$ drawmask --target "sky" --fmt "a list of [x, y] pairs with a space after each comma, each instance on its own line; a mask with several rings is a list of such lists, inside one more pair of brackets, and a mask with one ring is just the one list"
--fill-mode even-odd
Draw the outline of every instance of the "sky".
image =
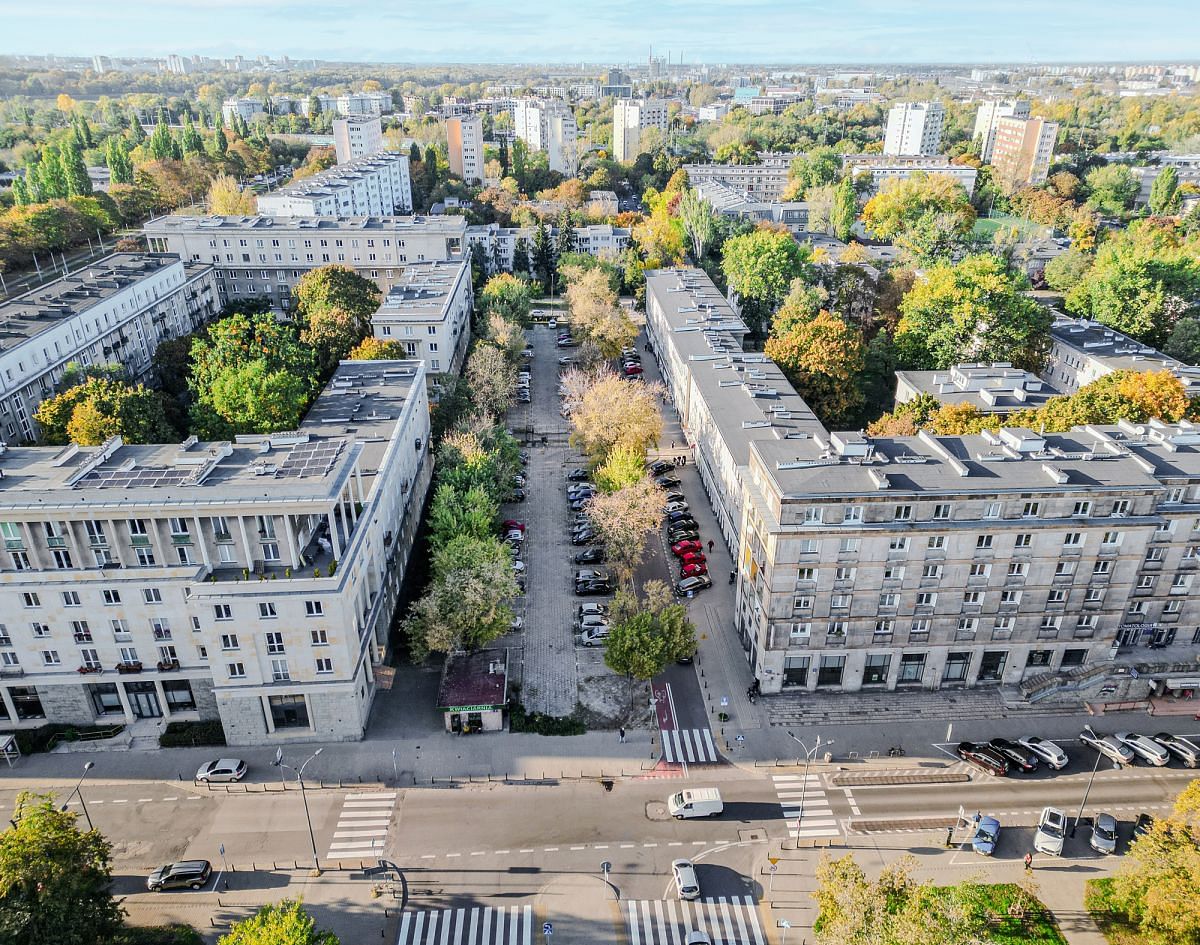
[[694, 63], [887, 63], [1195, 60], [1200, 54], [1200, 0], [1150, 0], [1133, 6], [1125, 0], [587, 0], [421, 0], [53, 0], [0, 0], [0, 53], [77, 55], [266, 55], [371, 62], [466, 63], [619, 63], [644, 61], [649, 51]]

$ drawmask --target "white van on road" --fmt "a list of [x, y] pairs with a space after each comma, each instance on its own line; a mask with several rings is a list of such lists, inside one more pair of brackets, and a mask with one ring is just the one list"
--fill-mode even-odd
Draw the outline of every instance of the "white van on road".
[[667, 804], [670, 814], [677, 819], [686, 819], [702, 817], [714, 817], [722, 814], [724, 804], [717, 788], [698, 788], [679, 792], [668, 797]]

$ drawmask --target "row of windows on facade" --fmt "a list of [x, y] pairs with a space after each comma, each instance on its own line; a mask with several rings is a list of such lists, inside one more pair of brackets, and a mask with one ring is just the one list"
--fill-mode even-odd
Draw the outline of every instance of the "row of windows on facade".
[[[389, 254], [382, 260], [374, 253], [368, 253], [365, 261], [360, 254], [352, 254], [352, 258], [348, 261], [345, 253], [309, 253], [304, 255], [304, 262], [316, 264], [318, 255], [322, 263], [337, 262], [346, 262], [361, 263], [366, 262], [407, 263], [407, 254], [399, 253], [393, 256]], [[235, 254], [227, 253], [223, 262], [247, 264], [252, 263], [251, 254], [243, 253], [240, 259], [235, 259]], [[281, 263], [285, 262], [296, 263], [302, 261], [298, 254], [292, 253], [286, 261], [282, 254], [274, 254], [274, 262]], [[209, 261], [214, 265], [220, 265], [222, 261], [220, 254], [212, 254]], [[268, 262], [266, 254], [259, 254], [257, 262], [262, 265]], [[417, 261], [423, 261], [425, 258], [423, 254], [418, 254]], [[193, 261], [200, 261], [199, 255], [193, 255]], [[263, 270], [261, 278], [268, 278], [267, 272]], [[378, 278], [378, 271], [374, 270], [373, 278]], [[388, 270], [388, 278], [392, 278], [392, 270]], [[292, 278], [299, 278], [294, 274], [298, 272], [294, 269]], [[244, 277], [249, 278], [251, 274], [247, 271]], [[279, 273], [276, 278], [282, 278], [284, 273]]]
[[[865, 505], [848, 505], [841, 508], [842, 513], [841, 524], [862, 524], [865, 520]], [[928, 521], [945, 521], [954, 519], [955, 507], [952, 503], [938, 503], [931, 507]], [[802, 516], [802, 524], [825, 524], [825, 506], [810, 506], [804, 509]], [[911, 504], [898, 504], [893, 507], [891, 521], [902, 522], [917, 520], [914, 514], [917, 507]], [[1180, 504], [1191, 498], [1186, 487], [1171, 487], [1162, 499], [1163, 504]], [[1095, 512], [1095, 503], [1089, 499], [1074, 502], [1070, 517], [1090, 518]], [[1005, 504], [1001, 502], [988, 502], [983, 505], [981, 519], [1001, 519], [1005, 517]], [[1129, 515], [1131, 510], [1131, 500], [1121, 499], [1113, 502], [1107, 514], [1111, 517], [1121, 517]], [[1042, 502], [1028, 501], [1023, 503], [1019, 518], [1040, 518], [1042, 511]], [[977, 516], [967, 516], [971, 520]]]
[[[967, 682], [973, 655], [971, 651], [952, 651], [947, 654], [941, 677], [942, 685]], [[923, 684], [928, 653], [902, 653], [897, 668], [897, 684]], [[847, 657], [841, 654], [824, 654], [819, 657], [816, 680], [817, 686], [841, 686]], [[862, 679], [864, 685], [883, 685], [889, 680], [893, 654], [867, 654]], [[1008, 657], [1008, 651], [983, 651], [976, 676], [977, 681], [1000, 682]], [[784, 659], [784, 686], [807, 685], [814, 656], [792, 656]], [[1028, 654], [1026, 666], [1033, 668], [1051, 666], [1054, 650], [1034, 650]], [[1087, 656], [1087, 649], [1068, 649], [1063, 652], [1061, 667], [1083, 666]]]
[[[1077, 617], [1073, 634], [1080, 639], [1093, 636], [1098, 623], [1097, 615], [1088, 614]], [[1057, 636], [1062, 626], [1063, 617], [1059, 615], [1042, 615], [1038, 633], [1047, 636]], [[791, 624], [789, 639], [793, 642], [811, 639], [813, 623], [808, 620]], [[875, 637], [891, 636], [895, 634], [898, 624], [895, 618], [886, 617], [875, 620], [874, 633]], [[978, 617], [959, 617], [955, 631], [961, 635], [976, 635], [981, 625]], [[993, 629], [993, 638], [1012, 634], [1016, 621], [1009, 615], [995, 618]], [[849, 620], [831, 620], [826, 628], [827, 638], [846, 638], [850, 628]], [[928, 635], [932, 624], [930, 618], [917, 617], [910, 622], [909, 637]]]
[[[261, 601], [257, 603], [259, 618], [264, 619], [274, 619], [278, 616], [276, 603], [272, 601]], [[160, 587], [142, 588], [143, 603], [152, 605], [164, 603]], [[82, 599], [78, 591], [62, 591], [61, 598], [64, 607], [73, 608], [82, 606]], [[232, 604], [214, 604], [214, 618], [218, 621], [233, 620]], [[307, 617], [319, 617], [324, 615], [323, 602], [319, 600], [305, 600], [305, 611]], [[22, 603], [25, 608], [37, 608], [42, 606], [40, 592], [22, 592]], [[123, 601], [118, 589], [102, 589], [102, 599], [105, 605], [120, 605]], [[44, 632], [35, 632], [35, 636], [47, 636], [50, 631], [44, 624], [34, 623], [35, 628], [46, 628]], [[152, 623], [157, 631], [160, 620], [166, 631], [166, 618], [153, 618]], [[192, 616], [193, 630], [200, 631], [200, 617]], [[4, 636], [2, 629], [4, 625], [0, 623], [0, 639]]]
[[[1077, 551], [1086, 546], [1087, 532], [1068, 532], [1063, 537], [1062, 549]], [[1115, 530], [1102, 533], [1100, 545], [1104, 549], [1114, 551], [1120, 547], [1123, 541], [1123, 533]], [[1167, 540], [1175, 534], [1175, 521], [1167, 521], [1156, 528], [1151, 536], [1152, 540], [1160, 541]], [[908, 536], [896, 536], [889, 539], [889, 552], [908, 552], [912, 547], [912, 538]], [[815, 554], [821, 552], [821, 539], [801, 539], [796, 542], [799, 554]], [[1014, 539], [1013, 550], [1033, 549], [1034, 533], [1017, 533]], [[845, 538], [840, 540], [839, 551], [843, 554], [858, 553], [861, 549], [861, 538]], [[975, 549], [982, 551], [992, 550], [996, 547], [994, 534], [976, 535]], [[947, 545], [947, 535], [936, 535], [927, 537], [926, 548], [930, 550], [945, 550]], [[1146, 561], [1155, 562], [1164, 560], [1165, 548], [1149, 548], [1146, 557]], [[1200, 554], [1200, 545], [1189, 545], [1186, 550], [1186, 557], [1194, 557]], [[1192, 531], [1200, 530], [1200, 518], [1192, 523]]]
[[[300, 241], [303, 248], [313, 248], [315, 242], [310, 239], [304, 239]], [[363, 241], [357, 238], [353, 238], [348, 241], [351, 248], [358, 248]], [[382, 247], [392, 247], [392, 239], [384, 238], [378, 241]], [[297, 239], [286, 239], [286, 248], [297, 248]], [[374, 248], [377, 242], [375, 238], [365, 239], [366, 248]], [[328, 247], [331, 243], [326, 239], [318, 239], [315, 244], [320, 247]], [[266, 241], [258, 238], [255, 242], [255, 248], [264, 248], [268, 245]], [[270, 239], [269, 246], [277, 248], [284, 244], [278, 239]], [[344, 239], [338, 238], [333, 241], [333, 247], [343, 247], [345, 243]], [[236, 244], [241, 247], [249, 247], [248, 239], [239, 239]], [[399, 248], [405, 248], [405, 240], [397, 239], [395, 245]], [[233, 245], [230, 240], [226, 239], [221, 241], [222, 246], [227, 248]], [[209, 246], [215, 249], [219, 242], [215, 239], [209, 239]]]
[[[983, 562], [970, 563], [967, 578], [968, 582], [981, 583], [991, 580], [992, 564]], [[1022, 581], [1029, 574], [1029, 563], [1020, 561], [1009, 561], [1006, 570], [1006, 583]], [[802, 567], [797, 570], [796, 589], [803, 590], [819, 581], [820, 573], [818, 568]], [[853, 567], [837, 567], [833, 572], [834, 586], [851, 585], [855, 581], [858, 569]], [[925, 564], [920, 567], [921, 582], [942, 580], [945, 570], [942, 564]], [[905, 565], [888, 565], [883, 568], [882, 582], [903, 582], [907, 569]], [[1172, 577], [1171, 594], [1185, 594], [1192, 583], [1192, 574], [1180, 573]], [[1060, 561], [1055, 564], [1054, 578], [1074, 577], [1077, 565], [1072, 561]], [[1137, 577], [1135, 591], [1152, 590], [1157, 587], [1158, 575], [1142, 574]], [[1112, 573], [1112, 560], [1098, 560], [1092, 564], [1092, 577], [1106, 577]], [[937, 592], [918, 592], [916, 606], [935, 606], [937, 598]], [[1001, 603], [1020, 603], [1022, 591], [1010, 588], [1001, 591]], [[1103, 587], [1088, 588], [1086, 602], [1102, 602], [1105, 592]], [[1200, 546], [1186, 546], [1182, 560], [1193, 561], [1200, 557]], [[1162, 562], [1165, 557], [1165, 547], [1149, 549], [1155, 556], [1147, 555], [1146, 563]], [[1060, 603], [1066, 600], [1067, 590], [1051, 589], [1048, 603]], [[834, 597], [847, 597], [835, 593]]]

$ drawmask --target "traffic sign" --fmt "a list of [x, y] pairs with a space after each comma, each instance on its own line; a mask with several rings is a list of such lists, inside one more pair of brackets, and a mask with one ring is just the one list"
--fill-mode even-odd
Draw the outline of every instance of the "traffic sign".
[[790, 921], [787, 919], [782, 919], [778, 921], [779, 927], [786, 929], [790, 929], [792, 927]]
[[744, 742], [745, 738], [745, 736], [741, 734], [739, 734], [734, 738], [738, 742]]
[[543, 934], [548, 936], [552, 935], [553, 931], [553, 926], [551, 922], [544, 922], [542, 928]]
[[773, 863], [769, 866], [769, 872], [773, 874], [777, 872], [778, 868], [777, 864]]
[[720, 706], [725, 707], [729, 705], [729, 700], [727, 696], [722, 696], [720, 700]]
[[778, 857], [767, 857], [770, 864], [774, 865], [778, 863], [780, 858]]
[[611, 862], [607, 861], [603, 861], [601, 864], [601, 868], [604, 873], [608, 873], [612, 868]]

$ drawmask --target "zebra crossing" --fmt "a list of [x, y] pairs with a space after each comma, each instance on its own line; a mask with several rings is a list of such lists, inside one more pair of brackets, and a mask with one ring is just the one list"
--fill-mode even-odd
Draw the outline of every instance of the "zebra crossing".
[[631, 900], [625, 904], [625, 915], [630, 945], [679, 945], [694, 931], [705, 932], [710, 942], [735, 942], [741, 945], [766, 945], [755, 902], [751, 896], [734, 897], [689, 901], [673, 900]]
[[382, 857], [396, 798], [396, 792], [370, 792], [366, 793], [347, 794], [344, 799], [327, 855], [328, 859], [353, 859]]
[[506, 907], [472, 907], [414, 912], [407, 911], [402, 914], [397, 945], [531, 945], [534, 919], [531, 905]]
[[773, 785], [781, 806], [784, 819], [788, 822], [788, 831], [791, 838], [811, 838], [840, 836], [841, 832], [831, 807], [830, 802], [818, 775], [775, 775], [773, 779]]
[[664, 760], [671, 763], [686, 762], [690, 764], [705, 763], [719, 763], [720, 759], [709, 728], [697, 729], [660, 729], [660, 734]]

